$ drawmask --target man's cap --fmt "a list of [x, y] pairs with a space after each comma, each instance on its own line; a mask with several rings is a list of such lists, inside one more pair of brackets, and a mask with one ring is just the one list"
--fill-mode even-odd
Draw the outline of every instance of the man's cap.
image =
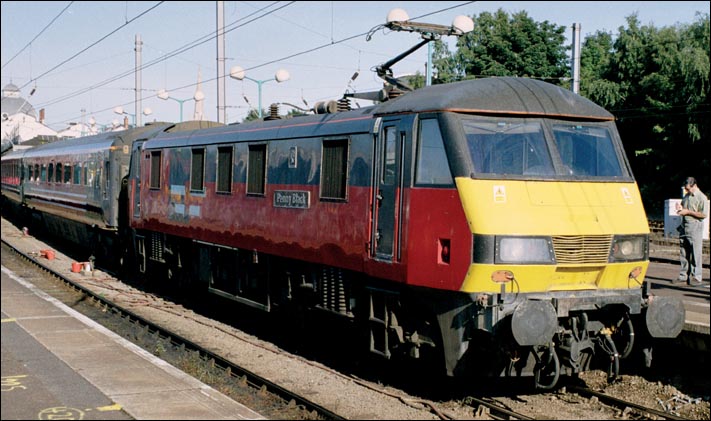
[[683, 185], [684, 186], [691, 186], [696, 185], [696, 181], [694, 177], [687, 177], [684, 182]]

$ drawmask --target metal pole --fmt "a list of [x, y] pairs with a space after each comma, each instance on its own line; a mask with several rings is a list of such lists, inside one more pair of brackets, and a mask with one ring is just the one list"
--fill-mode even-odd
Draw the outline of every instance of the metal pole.
[[135, 73], [135, 112], [136, 126], [141, 126], [142, 95], [141, 94], [142, 90], [141, 71], [140, 69], [142, 61], [141, 57], [142, 51], [142, 43], [140, 35], [136, 33], [135, 40], [135, 58], [136, 62]]
[[432, 66], [432, 60], [433, 52], [432, 41], [428, 42], [428, 55], [427, 59], [426, 78], [426, 86], [431, 86], [432, 82], [432, 75], [433, 71]]
[[224, 1], [217, 1], [217, 52], [217, 106], [218, 122], [226, 123], [225, 92], [225, 52], [224, 29]]
[[580, 54], [581, 50], [580, 37], [581, 23], [574, 23], [572, 27], [573, 29], [573, 41], [571, 62], [572, 68], [572, 77], [571, 90], [575, 93], [579, 93], [580, 71]]
[[258, 116], [261, 120], [262, 116], [262, 85], [264, 81], [256, 81], [258, 85]]

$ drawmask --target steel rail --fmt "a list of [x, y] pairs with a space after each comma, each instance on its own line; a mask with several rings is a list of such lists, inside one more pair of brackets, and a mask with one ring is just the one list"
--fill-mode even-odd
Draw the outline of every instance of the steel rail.
[[79, 291], [105, 307], [141, 325], [173, 343], [179, 346], [184, 345], [185, 349], [199, 353], [201, 357], [217, 366], [236, 378], [241, 378], [256, 389], [265, 389], [288, 403], [293, 401], [297, 406], [301, 406], [309, 411], [313, 411], [326, 419], [344, 420], [345, 418], [317, 404], [254, 373], [227, 360], [186, 338], [156, 324], [135, 313], [120, 306], [101, 296], [96, 294], [89, 289], [75, 282], [18, 249], [2, 238], [2, 242], [18, 255], [56, 277], [69, 286]]

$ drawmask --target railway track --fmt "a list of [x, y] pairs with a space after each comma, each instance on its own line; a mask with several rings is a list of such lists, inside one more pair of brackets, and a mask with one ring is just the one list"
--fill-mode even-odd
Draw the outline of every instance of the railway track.
[[[301, 408], [307, 413], [306, 419], [345, 419], [346, 417], [325, 408], [302, 396], [265, 379], [258, 375], [231, 362], [219, 355], [180, 335], [168, 330], [127, 308], [121, 306], [64, 276], [60, 272], [52, 275], [80, 293], [85, 295], [98, 303], [106, 313], [121, 315], [121, 319], [129, 321], [135, 325], [136, 336], [151, 337], [158, 343], [167, 344], [171, 347], [180, 349], [218, 371], [222, 373], [223, 377], [230, 378], [264, 394], [271, 393], [281, 398], [286, 407]], [[483, 397], [468, 398], [466, 404], [479, 418], [506, 419], [533, 419], [540, 418], [540, 413], [535, 416], [517, 411], [517, 406], [509, 407], [495, 399]], [[457, 410], [451, 411], [441, 409], [446, 406], [423, 399], [391, 394], [378, 389], [386, 389], [378, 382], [363, 386], [398, 399], [404, 402], [411, 401], [410, 406], [424, 405], [423, 411], [432, 413], [441, 419], [461, 419], [462, 411]], [[662, 412], [652, 408], [647, 408], [628, 402], [597, 396], [598, 400], [610, 407], [618, 408], [622, 413], [647, 414], [642, 417], [664, 419], [683, 419], [671, 414]], [[54, 272], [46, 265], [43, 258], [29, 256], [19, 251], [17, 255], [22, 255], [24, 260], [36, 265], [46, 272]], [[580, 389], [579, 395], [589, 397], [600, 393], [590, 390]], [[569, 386], [569, 392], [574, 392]], [[7, 243], [3, 237], [3, 243]]]
[[605, 404], [619, 409], [623, 411], [633, 410], [646, 419], [650, 419], [652, 415], [658, 419], [681, 420], [687, 419], [668, 412], [660, 411], [656, 409], [643, 406], [630, 401], [625, 400], [614, 397], [601, 392], [596, 391], [586, 387], [576, 386], [569, 386], [568, 389], [570, 391], [586, 397], [595, 397], [601, 402]]
[[269, 393], [283, 400], [285, 408], [297, 408], [309, 414], [307, 418], [318, 419], [346, 419], [340, 415], [333, 412], [292, 391], [266, 379], [249, 370], [223, 358], [211, 351], [164, 327], [160, 326], [77, 283], [24, 252], [16, 248], [3, 238], [1, 243], [27, 263], [36, 267], [59, 280], [68, 287], [78, 292], [102, 308], [102, 312], [109, 313], [134, 325], [138, 336], [150, 336], [158, 343], [168, 344], [173, 347], [200, 359], [210, 367], [220, 372], [225, 376], [256, 391], [262, 395]]

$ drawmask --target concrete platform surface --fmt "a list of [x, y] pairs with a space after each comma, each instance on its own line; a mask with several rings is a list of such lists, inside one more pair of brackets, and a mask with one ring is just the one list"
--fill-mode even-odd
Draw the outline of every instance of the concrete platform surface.
[[258, 413], [235, 401], [117, 335], [53, 298], [6, 268], [2, 266], [2, 419], [207, 419], [266, 419]]

